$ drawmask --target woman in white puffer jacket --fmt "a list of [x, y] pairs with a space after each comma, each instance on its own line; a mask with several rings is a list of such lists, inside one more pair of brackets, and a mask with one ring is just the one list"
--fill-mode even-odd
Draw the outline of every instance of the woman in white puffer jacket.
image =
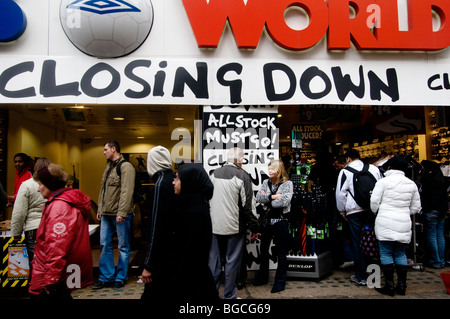
[[[385, 279], [385, 286], [377, 291], [392, 296], [396, 293], [404, 295], [406, 288], [406, 275], [407, 267], [406, 246], [410, 242], [412, 233], [411, 228], [412, 224], [410, 215], [418, 213], [421, 208], [420, 196], [416, 184], [404, 175], [408, 165], [404, 159], [397, 157], [393, 157], [388, 163], [389, 170], [384, 173], [385, 177], [377, 181], [371, 196], [371, 210], [377, 214], [375, 222], [375, 233], [379, 243], [381, 263]], [[393, 279], [394, 263], [398, 279], [397, 286], [395, 290]]]

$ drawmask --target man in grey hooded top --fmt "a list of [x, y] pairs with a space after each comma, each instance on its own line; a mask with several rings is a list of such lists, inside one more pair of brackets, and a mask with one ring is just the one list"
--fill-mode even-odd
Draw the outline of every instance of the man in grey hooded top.
[[177, 252], [173, 250], [174, 244], [174, 231], [176, 207], [176, 199], [172, 183], [176, 176], [172, 170], [172, 163], [170, 152], [165, 148], [161, 146], [157, 146], [148, 151], [147, 164], [147, 170], [150, 177], [155, 184], [148, 197], [149, 203], [150, 213], [147, 231], [148, 235], [148, 245], [146, 257], [144, 261], [144, 269], [142, 275], [142, 280], [145, 284], [145, 288], [141, 298], [155, 301], [160, 300], [169, 300], [175, 283], [170, 282], [172, 276], [171, 271], [174, 267], [175, 260]]

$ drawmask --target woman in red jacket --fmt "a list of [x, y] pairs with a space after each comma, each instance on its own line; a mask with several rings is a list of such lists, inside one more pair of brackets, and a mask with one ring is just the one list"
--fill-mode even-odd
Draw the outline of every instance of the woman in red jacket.
[[48, 200], [44, 206], [41, 222], [37, 231], [32, 273], [29, 291], [34, 298], [45, 299], [49, 298], [62, 299], [71, 299], [70, 290], [77, 288], [81, 288], [91, 284], [93, 279], [92, 266], [92, 257], [89, 238], [88, 218], [91, 205], [90, 198], [79, 190], [65, 187], [68, 176], [60, 165], [52, 164], [37, 171], [38, 180], [40, 184], [38, 191]]

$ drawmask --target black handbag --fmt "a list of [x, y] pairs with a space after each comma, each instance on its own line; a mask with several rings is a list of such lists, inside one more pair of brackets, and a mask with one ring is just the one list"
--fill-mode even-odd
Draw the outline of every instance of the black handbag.
[[374, 219], [369, 215], [368, 219], [363, 228], [361, 237], [360, 248], [364, 256], [372, 262], [378, 263], [380, 261], [380, 257], [378, 241], [375, 234], [374, 227]]
[[[268, 227], [270, 225], [269, 216], [269, 210], [264, 209], [263, 205], [261, 204], [259, 204], [256, 208], [257, 212], [259, 216], [258, 220], [259, 222], [260, 229], [264, 229]], [[269, 207], [268, 209], [270, 209]]]

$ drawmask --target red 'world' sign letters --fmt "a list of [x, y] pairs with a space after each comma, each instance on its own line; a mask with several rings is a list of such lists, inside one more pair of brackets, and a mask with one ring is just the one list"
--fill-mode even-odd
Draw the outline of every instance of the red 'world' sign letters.
[[[446, 18], [450, 16], [450, 0], [407, 0], [408, 6], [408, 31], [399, 30], [399, 18], [397, 0], [247, 0], [247, 4], [242, 0], [182, 0], [199, 47], [204, 48], [217, 48], [227, 19], [239, 49], [256, 49], [264, 27], [275, 43], [287, 50], [300, 51], [311, 47], [317, 43], [328, 33], [328, 50], [345, 50], [350, 48], [352, 42], [358, 50], [420, 50], [427, 51], [444, 49], [450, 45], [450, 28], [446, 22]], [[301, 30], [295, 30], [289, 27], [285, 20], [285, 11], [291, 7], [298, 7], [304, 10], [309, 16], [309, 25]], [[440, 18], [440, 30], [433, 31], [433, 12]], [[354, 8], [355, 16], [351, 18], [349, 12], [350, 7]]]

